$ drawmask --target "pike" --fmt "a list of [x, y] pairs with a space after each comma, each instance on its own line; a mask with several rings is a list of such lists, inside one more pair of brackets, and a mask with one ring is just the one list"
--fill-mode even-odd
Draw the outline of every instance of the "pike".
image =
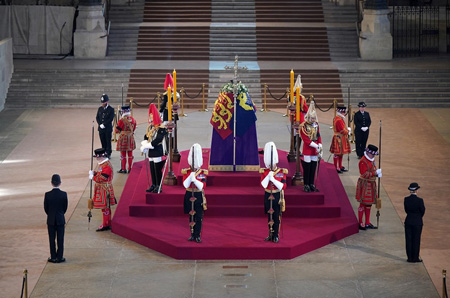
[[[190, 198], [191, 204], [191, 208], [190, 217], [191, 215], [190, 227], [191, 235], [195, 234], [194, 233], [194, 224], [195, 226], [194, 218], [195, 212], [194, 207], [194, 203], [196, 199], [194, 193], [194, 188], [193, 181], [191, 181], [191, 200]], [[194, 147], [190, 147], [192, 148], [192, 157], [191, 172], [194, 172], [195, 174], [195, 164], [194, 155], [195, 157], [194, 150], [195, 152]]]
[[[378, 189], [377, 193], [378, 195], [376, 203], [377, 213], [376, 212], [377, 222], [377, 227], [379, 227], [379, 221], [381, 204], [380, 191], [380, 177], [378, 177]], [[378, 149], [379, 155], [379, 164], [378, 168], [381, 168], [381, 139], [382, 127], [382, 123], [380, 119], [379, 126], [379, 151]]]
[[[273, 199], [274, 201], [273, 192], [273, 182], [270, 182], [269, 180], [270, 186], [270, 194], [269, 198], [270, 204], [269, 212], [270, 216], [269, 224], [270, 228], [270, 237], [272, 240], [273, 234], [273, 223], [274, 225], [273, 216]], [[273, 146], [271, 146], [271, 158], [270, 167], [270, 171], [273, 171]]]
[[[90, 228], [90, 223], [92, 216], [91, 210], [92, 204], [92, 179], [90, 179], [90, 196], [88, 202], [88, 208], [89, 210], [87, 215], [88, 219], [88, 231]], [[92, 125], [91, 142], [91, 155], [90, 153], [91, 159], [91, 165], [90, 169], [92, 172], [93, 168], [93, 160], [94, 142], [94, 121], [92, 121]]]

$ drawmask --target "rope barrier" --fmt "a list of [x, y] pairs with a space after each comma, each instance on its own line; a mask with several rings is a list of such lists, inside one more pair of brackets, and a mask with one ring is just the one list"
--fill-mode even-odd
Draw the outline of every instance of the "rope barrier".
[[185, 90], [183, 90], [184, 93], [188, 98], [193, 99], [199, 97], [200, 93], [201, 94], [203, 90], [203, 88], [201, 88], [197, 95], [196, 95], [192, 97], [187, 94]]
[[133, 101], [133, 105], [134, 104], [139, 107], [149, 107], [149, 105], [153, 103], [158, 97], [159, 96], [155, 96], [151, 102], [147, 104], [141, 104], [137, 103], [134, 99]]
[[317, 108], [322, 112], [328, 112], [332, 107], [333, 109], [334, 103], [333, 105], [332, 103], [330, 107], [326, 109], [322, 109], [319, 105], [318, 106], [316, 102], [315, 107]]
[[271, 92], [269, 87], [267, 87], [267, 89], [271, 97], [276, 100], [280, 100], [286, 97], [287, 93], [286, 91], [280, 98], [278, 98], [274, 97]]

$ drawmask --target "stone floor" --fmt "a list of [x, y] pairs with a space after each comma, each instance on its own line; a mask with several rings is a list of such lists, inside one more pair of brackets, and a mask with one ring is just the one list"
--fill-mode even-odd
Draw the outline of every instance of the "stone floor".
[[[320, 297], [439, 297], [442, 291], [442, 270], [450, 267], [450, 239], [446, 230], [450, 212], [450, 198], [447, 190], [450, 180], [446, 157], [450, 150], [450, 109], [368, 109], [373, 120], [369, 142], [378, 145], [379, 121], [382, 120], [382, 164], [383, 174], [381, 192], [383, 203], [378, 230], [363, 231], [357, 234], [291, 260], [269, 261], [191, 261], [175, 260], [108, 232], [94, 232], [101, 221], [100, 210], [94, 210], [92, 221], [88, 224], [86, 202], [90, 192], [88, 176], [90, 164], [92, 125], [97, 109], [3, 110], [0, 114], [0, 244], [0, 286], [3, 297], [20, 297], [23, 270], [28, 269], [28, 290], [30, 297]], [[49, 256], [43, 199], [44, 193], [51, 189], [50, 178], [53, 173], [61, 174], [62, 182], [61, 188], [69, 193], [69, 208], [66, 215], [65, 263], [53, 264], [45, 262]], [[424, 198], [427, 209], [424, 219], [421, 256], [425, 262], [413, 264], [406, 262], [404, 243], [403, 222], [405, 215], [402, 207], [403, 197], [408, 194], [407, 187], [414, 180], [422, 186], [419, 195]], [[204, 147], [210, 147], [211, 127], [209, 123], [210, 113], [188, 110], [179, 123], [179, 150], [186, 150], [193, 142], [198, 142]], [[261, 147], [268, 141], [274, 141], [279, 149], [289, 150], [288, 121], [282, 115], [284, 111], [257, 112], [258, 140]], [[358, 175], [356, 154], [352, 154], [349, 159], [350, 171], [340, 176], [356, 213], [355, 188]], [[328, 149], [332, 133], [330, 128], [333, 112], [318, 112], [324, 146]], [[137, 141], [141, 141], [147, 126], [147, 109], [135, 109], [134, 115], [138, 122]], [[115, 192], [119, 198], [127, 175], [116, 174], [114, 178]], [[115, 169], [119, 169], [119, 152], [113, 152], [112, 161]], [[140, 153], [135, 151], [135, 161], [143, 160]], [[99, 147], [99, 139], [95, 130], [95, 147]], [[332, 161], [326, 150], [324, 160]], [[375, 209], [372, 213], [372, 222], [376, 223]], [[180, 241], [185, 241], [185, 235], [180, 235]]]

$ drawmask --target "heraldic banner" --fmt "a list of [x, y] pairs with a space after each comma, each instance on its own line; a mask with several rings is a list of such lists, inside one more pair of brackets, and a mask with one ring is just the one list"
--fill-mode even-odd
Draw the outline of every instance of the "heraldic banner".
[[[234, 102], [233, 85], [230, 83], [221, 88], [221, 91], [215, 103], [210, 122], [213, 127], [209, 170], [214, 171], [233, 171], [233, 151], [234, 111], [233, 100]], [[247, 89], [243, 84], [239, 83], [238, 88], [236, 118], [236, 141], [235, 160], [236, 170], [241, 171], [259, 170], [259, 163], [258, 148], [256, 128], [256, 108], [248, 93]]]

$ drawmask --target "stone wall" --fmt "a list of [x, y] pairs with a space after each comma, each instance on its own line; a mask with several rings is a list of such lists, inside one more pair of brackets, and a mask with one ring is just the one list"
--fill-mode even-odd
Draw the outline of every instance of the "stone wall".
[[0, 110], [1, 112], [4, 108], [6, 97], [10, 83], [13, 71], [14, 71], [13, 60], [13, 43], [11, 38], [7, 38], [0, 41]]

